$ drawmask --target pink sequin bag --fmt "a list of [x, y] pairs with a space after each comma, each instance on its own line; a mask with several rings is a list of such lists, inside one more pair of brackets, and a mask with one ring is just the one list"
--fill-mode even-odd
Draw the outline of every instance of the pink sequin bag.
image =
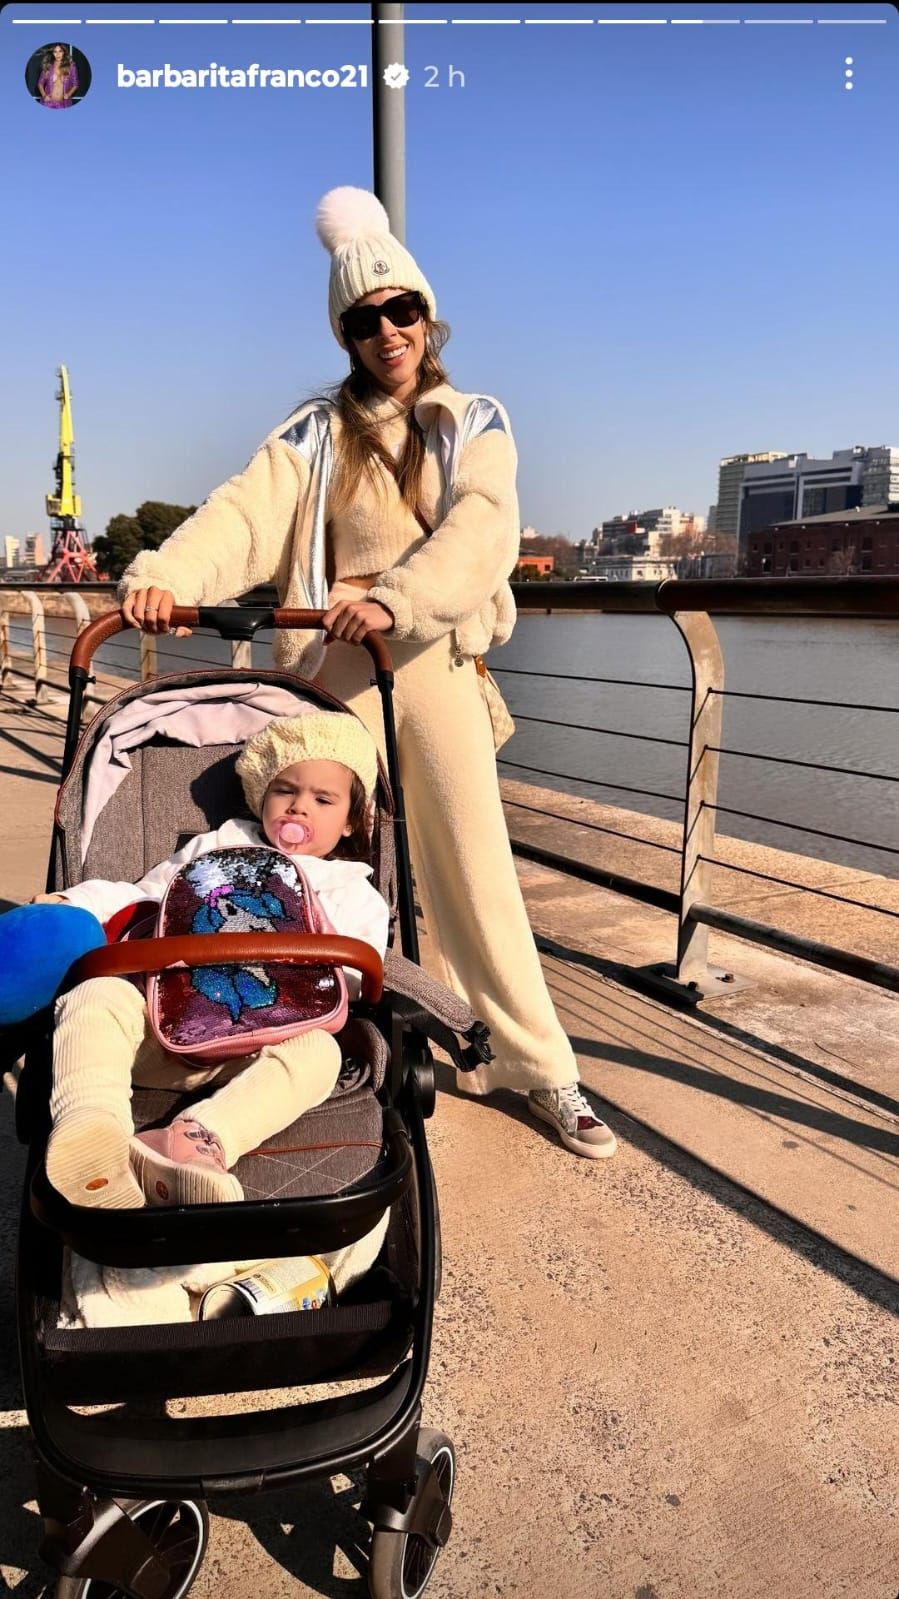
[[[258, 1052], [264, 1046], [316, 1028], [336, 1034], [346, 1024], [349, 998], [342, 968], [328, 965], [303, 965], [281, 962], [237, 966], [171, 967], [147, 978], [147, 1000], [150, 1022], [156, 1038], [167, 1052], [211, 1065]], [[273, 849], [248, 847], [211, 851], [182, 867], [168, 885], [157, 915], [155, 936], [273, 933], [327, 934], [335, 931], [299, 862]]]

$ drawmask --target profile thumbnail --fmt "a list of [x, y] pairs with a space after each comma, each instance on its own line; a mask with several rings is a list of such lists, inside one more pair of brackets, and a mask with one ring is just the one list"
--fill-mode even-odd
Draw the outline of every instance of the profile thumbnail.
[[91, 80], [91, 70], [87, 59], [82, 52], [70, 44], [56, 41], [36, 50], [29, 59], [25, 70], [26, 85], [31, 96], [43, 107], [50, 109], [67, 109], [79, 103], [87, 94]]

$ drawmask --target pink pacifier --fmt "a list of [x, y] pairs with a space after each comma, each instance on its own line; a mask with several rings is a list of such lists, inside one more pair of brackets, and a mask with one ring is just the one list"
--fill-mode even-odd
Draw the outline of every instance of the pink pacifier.
[[312, 829], [304, 822], [291, 819], [279, 820], [277, 824], [279, 845], [293, 847], [306, 844], [312, 840]]

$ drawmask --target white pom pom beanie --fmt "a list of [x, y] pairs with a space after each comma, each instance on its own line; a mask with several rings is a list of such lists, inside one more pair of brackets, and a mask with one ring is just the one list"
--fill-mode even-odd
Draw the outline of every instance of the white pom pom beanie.
[[331, 190], [322, 198], [317, 209], [315, 226], [319, 238], [332, 257], [329, 287], [329, 315], [333, 333], [342, 347], [348, 349], [340, 325], [340, 315], [360, 299], [381, 289], [418, 290], [426, 302], [431, 320], [436, 320], [436, 300], [432, 289], [409, 252], [390, 232], [389, 218], [383, 205], [372, 192], [344, 185]]

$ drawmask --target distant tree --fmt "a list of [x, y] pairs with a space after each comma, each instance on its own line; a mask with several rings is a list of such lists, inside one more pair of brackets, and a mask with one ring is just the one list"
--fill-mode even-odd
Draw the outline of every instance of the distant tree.
[[94, 539], [92, 547], [100, 571], [116, 581], [136, 555], [143, 549], [156, 549], [196, 510], [196, 506], [184, 507], [161, 502], [148, 501], [141, 504], [133, 516], [121, 514], [114, 516], [107, 525], [106, 533]]
[[702, 567], [702, 557], [709, 554], [731, 555], [736, 566], [737, 553], [735, 536], [713, 531], [691, 530], [683, 533], [662, 535], [659, 542], [659, 556], [675, 560], [677, 564], [677, 575], [682, 578], [695, 577], [700, 574]]
[[684, 533], [662, 535], [659, 542], [659, 552], [661, 556], [671, 558], [694, 557], [710, 553], [736, 553], [736, 539], [734, 535], [705, 530], [692, 530]]
[[831, 575], [852, 575], [858, 572], [857, 559], [857, 549], [855, 543], [851, 543], [847, 546], [834, 551], [830, 555], [827, 566], [827, 572]]

